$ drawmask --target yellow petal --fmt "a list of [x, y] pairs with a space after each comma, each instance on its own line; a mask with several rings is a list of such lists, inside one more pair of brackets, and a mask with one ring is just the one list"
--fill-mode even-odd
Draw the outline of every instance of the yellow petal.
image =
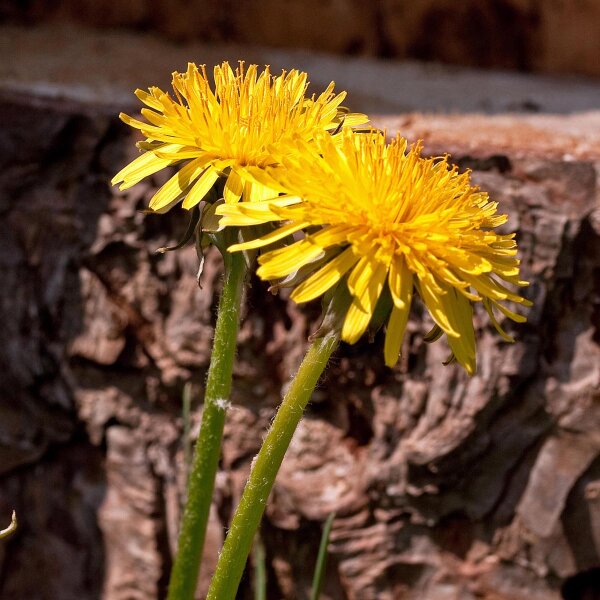
[[331, 226], [327, 226], [316, 233], [310, 235], [307, 239], [314, 244], [315, 244], [322, 248], [325, 248], [346, 242], [348, 237], [348, 233], [351, 228], [346, 225], [335, 225]]
[[364, 312], [355, 298], [348, 311], [344, 320], [341, 336], [343, 340], [351, 344], [355, 344], [364, 333], [369, 323], [372, 315]]
[[[493, 312], [492, 303], [488, 298], [483, 298], [483, 303], [486, 310], [494, 327], [504, 340], [510, 343], [514, 343], [514, 338], [507, 333], [502, 327], [499, 323], [495, 316]], [[500, 307], [497, 303], [495, 307]]]
[[161, 113], [156, 112], [147, 108], [142, 108], [140, 112], [141, 112], [142, 116], [146, 118], [150, 124], [163, 128], [168, 127], [169, 120], [166, 116]]
[[232, 169], [227, 179], [224, 190], [224, 198], [226, 203], [233, 204], [238, 202], [242, 194], [244, 184], [239, 174], [233, 169]]
[[150, 209], [157, 211], [169, 204], [178, 196], [184, 193], [195, 179], [201, 174], [204, 169], [204, 164], [202, 160], [197, 159], [187, 164], [172, 177], [159, 189], [150, 202]]
[[124, 113], [120, 113], [119, 117], [123, 122], [132, 127], [139, 129], [144, 132], [144, 131], [159, 133], [157, 134], [163, 133], [163, 129], [160, 127], [152, 126], [147, 123], [135, 119]]
[[441, 297], [442, 304], [452, 326], [460, 333], [459, 337], [448, 336], [448, 341], [453, 353], [457, 360], [466, 370], [469, 375], [474, 375], [476, 368], [476, 359], [475, 338], [473, 324], [473, 311], [471, 302], [458, 293], [452, 288], [448, 286], [446, 295]]
[[520, 296], [509, 291], [487, 274], [483, 274], [477, 277], [466, 274], [464, 274], [464, 279], [470, 283], [480, 294], [488, 297], [494, 300], [511, 300], [518, 302], [522, 300]]
[[[258, 223], [256, 219], [251, 217], [248, 217], [238, 211], [233, 213], [222, 213], [218, 212], [217, 214], [222, 214], [220, 222], [223, 226], [248, 226], [255, 225]], [[260, 221], [261, 224], [267, 221]], [[228, 205], [231, 206], [237, 206], [235, 205]], [[280, 220], [278, 219], [272, 219], [275, 220]]]
[[262, 203], [254, 203], [222, 204], [217, 209], [217, 214], [223, 217], [221, 221], [224, 226], [242, 226], [260, 224], [273, 221], [278, 221], [282, 220], [280, 215], [273, 212], [278, 206], [293, 205], [300, 202], [299, 197], [281, 197], [273, 201]]
[[388, 281], [390, 290], [395, 306], [399, 309], [403, 308], [407, 298], [409, 303], [412, 297], [413, 279], [413, 274], [409, 269], [403, 256], [397, 256], [392, 259], [388, 276]]
[[[510, 319], [518, 323], [525, 323], [527, 319], [525, 316], [519, 314], [512, 311], [505, 306], [499, 303], [494, 303], [497, 308], [506, 316]], [[530, 306], [529, 302], [527, 305], [525, 306]]]
[[286, 225], [259, 238], [246, 242], [232, 245], [228, 249], [229, 252], [233, 252], [243, 250], [249, 250], [265, 246], [280, 240], [302, 229], [309, 224], [305, 222], [295, 223]]
[[[445, 305], [442, 301], [442, 297], [446, 294], [441, 285], [439, 291], [432, 286], [429, 281], [423, 279], [419, 279], [419, 289], [421, 296], [433, 319], [444, 331], [448, 336], [459, 337], [460, 333], [451, 325], [449, 318], [445, 310]], [[439, 286], [439, 281], [435, 284]]]
[[285, 172], [285, 169], [278, 167], [266, 169], [261, 167], [251, 166], [244, 167], [244, 173], [248, 178], [261, 184], [267, 187], [274, 188], [278, 187], [279, 183], [279, 179], [278, 175]]
[[213, 167], [208, 166], [198, 180], [194, 184], [184, 200], [182, 206], [185, 209], [189, 209], [201, 202], [206, 195], [210, 190], [219, 176], [217, 172]]
[[323, 253], [323, 249], [315, 245], [304, 239], [282, 249], [269, 252], [263, 255], [258, 259], [261, 264], [257, 272], [260, 278], [269, 280], [281, 278], [285, 276], [317, 258]]
[[392, 367], [397, 363], [410, 311], [410, 307], [412, 299], [412, 282], [409, 296], [404, 300], [404, 304], [401, 309], [396, 305], [393, 306], [388, 322], [384, 346], [384, 353], [385, 363], [388, 367]]
[[222, 172], [219, 174], [223, 175], [226, 169], [233, 166], [237, 161], [234, 159], [214, 159], [210, 161], [212, 165], [216, 170]]
[[358, 113], [350, 113], [344, 116], [344, 126], [352, 127], [358, 125], [364, 125], [369, 123], [369, 118], [366, 114]]
[[295, 288], [291, 295], [291, 299], [298, 303], [307, 302], [317, 297], [325, 292], [340, 280], [343, 275], [356, 263], [357, 259], [351, 247], [347, 249], [331, 260], [323, 267]]
[[255, 224], [282, 220], [281, 215], [273, 211], [278, 207], [285, 207], [297, 204], [301, 201], [296, 195], [289, 197], [284, 197], [265, 202], [246, 202], [238, 205], [237, 211], [242, 214], [255, 220]]
[[247, 182], [246, 184], [248, 187], [248, 194], [245, 193], [245, 199], [246, 199], [253, 203], [266, 201], [270, 199], [274, 199], [278, 197], [278, 193], [271, 188], [255, 182]]
[[[166, 144], [162, 147], [154, 150], [155, 154], [161, 158], [176, 160], [186, 160], [206, 157], [210, 157], [210, 154], [205, 152], [198, 148], [191, 146], [187, 146], [171, 144], [171, 145]], [[176, 149], [170, 151], [168, 147], [172, 146]]]
[[123, 182], [119, 189], [126, 189], [134, 185], [146, 177], [166, 167], [176, 163], [180, 159], [158, 157], [154, 152], [146, 151], [130, 163], [115, 175], [111, 182], [114, 185], [120, 182]]
[[143, 90], [137, 89], [134, 93], [143, 103], [158, 111], [162, 111], [162, 105], [154, 96]]
[[152, 209], [152, 213], [159, 214], [165, 214], [175, 206], [181, 202], [181, 199], [178, 195], [174, 200], [158, 209]]
[[379, 261], [373, 259], [373, 252], [359, 261], [354, 268], [348, 279], [348, 288], [362, 309], [369, 314], [372, 314], [376, 303], [383, 288], [387, 272], [387, 266]]
[[390, 367], [394, 366], [398, 359], [406, 325], [409, 316], [413, 292], [413, 273], [409, 270], [403, 256], [398, 256], [392, 260], [388, 277], [388, 282], [394, 305], [392, 309], [388, 323], [384, 347], [385, 364]]

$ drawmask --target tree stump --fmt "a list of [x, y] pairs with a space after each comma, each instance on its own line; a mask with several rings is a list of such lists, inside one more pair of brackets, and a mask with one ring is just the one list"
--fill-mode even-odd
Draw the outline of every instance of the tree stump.
[[[342, 344], [312, 400], [281, 469], [261, 531], [267, 554], [270, 598], [301, 599], [307, 596], [322, 523], [335, 510], [324, 598], [358, 600], [433, 599], [558, 600], [561, 586], [571, 576], [600, 566], [600, 135], [600, 115], [444, 115], [411, 114], [374, 119], [374, 124], [425, 142], [426, 154], [447, 153], [510, 214], [508, 229], [517, 231], [525, 278], [532, 283], [523, 293], [534, 302], [525, 325], [508, 325], [518, 342], [504, 344], [481, 311], [476, 311], [478, 371], [471, 379], [456, 366], [442, 366], [448, 350], [442, 342], [427, 346], [422, 339], [431, 324], [417, 305], [412, 314], [400, 364], [393, 370], [383, 367], [381, 334], [352, 346]], [[158, 256], [154, 250], [178, 238], [186, 226], [184, 210], [153, 217], [140, 213], [165, 173], [122, 193], [110, 187], [110, 177], [135, 155], [134, 137], [106, 105], [4, 89], [1, 94], [0, 247], [0, 516], [7, 524], [15, 507], [20, 531], [0, 546], [0, 596], [15, 599], [163, 599], [176, 539], [184, 479], [181, 398], [184, 383], [193, 382], [196, 434], [222, 269], [218, 253], [208, 252], [200, 290], [196, 281], [197, 259], [193, 248]], [[198, 597], [202, 597], [231, 513], [286, 383], [297, 368], [321, 310], [317, 303], [302, 307], [267, 293], [266, 286], [254, 278], [247, 294], [221, 466]], [[251, 574], [247, 574], [240, 597], [251, 598]]]

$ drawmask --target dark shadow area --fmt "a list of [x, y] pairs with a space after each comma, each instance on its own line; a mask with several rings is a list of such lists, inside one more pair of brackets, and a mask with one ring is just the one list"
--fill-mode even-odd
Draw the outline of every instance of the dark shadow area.
[[0, 597], [31, 600], [79, 597], [92, 600], [101, 597], [104, 574], [104, 546], [96, 515], [106, 492], [103, 447], [91, 443], [74, 407], [74, 382], [69, 376], [68, 345], [84, 329], [82, 292], [79, 275], [82, 257], [95, 238], [100, 215], [106, 211], [109, 198], [107, 165], [102, 164], [103, 151], [115, 136], [106, 119], [85, 116], [71, 106], [58, 110], [23, 99], [13, 102], [5, 99], [0, 104], [0, 271], [3, 275], [0, 290], [0, 459], [0, 513], [16, 510], [19, 522], [18, 532], [9, 540], [0, 565]]
[[600, 542], [598, 529], [594, 526], [597, 521], [599, 513], [596, 500], [600, 478], [600, 457], [597, 457], [578, 480], [569, 494], [562, 518], [562, 526], [578, 569], [583, 570], [593, 568], [600, 564]]
[[600, 600], [600, 567], [595, 568], [580, 572], [566, 580], [561, 589], [561, 595], [564, 600]]
[[97, 516], [106, 491], [103, 449], [90, 444], [84, 432], [80, 430], [67, 443], [50, 447], [37, 463], [17, 469], [2, 479], [1, 507], [12, 506], [17, 511], [19, 526], [13, 538], [7, 541], [0, 577], [0, 597], [18, 600], [54, 600], [60, 598], [80, 598], [84, 600], [97, 600], [101, 598], [104, 575], [104, 546]]

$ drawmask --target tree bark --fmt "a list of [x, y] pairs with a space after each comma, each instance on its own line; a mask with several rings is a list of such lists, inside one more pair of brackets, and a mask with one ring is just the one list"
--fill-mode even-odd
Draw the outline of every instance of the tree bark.
[[[417, 307], [411, 317], [401, 363], [394, 371], [383, 367], [381, 336], [339, 349], [298, 430], [277, 481], [262, 532], [267, 554], [270, 598], [306, 598], [322, 523], [336, 510], [324, 598], [358, 600], [412, 598], [554, 599], [564, 579], [600, 563], [600, 222], [598, 183], [600, 115], [574, 117], [496, 117], [411, 115], [375, 122], [414, 140], [423, 137], [427, 154], [447, 153], [510, 214], [509, 229], [518, 231], [527, 296], [534, 302], [525, 325], [508, 326], [518, 340], [513, 346], [500, 340], [481, 311], [476, 311], [479, 373], [470, 379], [457, 366], [442, 366], [448, 350], [441, 341], [427, 346], [422, 339], [431, 324]], [[20, 530], [0, 547], [0, 596], [13, 599], [156, 599], [164, 597], [179, 518], [184, 477], [181, 400], [184, 382], [195, 384], [194, 425], [198, 423], [221, 273], [218, 253], [208, 252], [200, 290], [196, 282], [197, 259], [193, 248], [158, 256], [153, 251], [178, 238], [187, 225], [183, 210], [151, 217], [139, 213], [165, 173], [122, 193], [108, 186], [111, 176], [136, 154], [130, 133], [114, 118], [88, 104], [3, 95], [1, 102], [0, 295], [0, 526], [16, 508]], [[321, 309], [316, 303], [302, 308], [268, 293], [265, 284], [253, 280], [240, 335], [233, 393], [199, 593], [201, 598], [229, 518], [284, 387], [298, 365]], [[249, 577], [242, 593], [249, 598]]]

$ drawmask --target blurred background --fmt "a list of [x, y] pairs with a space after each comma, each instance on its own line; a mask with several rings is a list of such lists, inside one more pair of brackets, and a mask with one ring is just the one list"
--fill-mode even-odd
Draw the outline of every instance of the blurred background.
[[112, 2], [108, 0], [1, 0], [0, 17], [7, 23], [33, 26], [48, 23], [68, 23], [97, 28], [117, 28], [131, 31], [151, 32], [178, 43], [193, 41], [234, 43], [284, 48], [298, 48], [347, 55], [423, 60], [485, 68], [495, 68], [544, 73], [572, 73], [600, 76], [600, 3], [595, 0], [380, 0], [368, 2], [357, 0], [131, 0], [127, 2]]

